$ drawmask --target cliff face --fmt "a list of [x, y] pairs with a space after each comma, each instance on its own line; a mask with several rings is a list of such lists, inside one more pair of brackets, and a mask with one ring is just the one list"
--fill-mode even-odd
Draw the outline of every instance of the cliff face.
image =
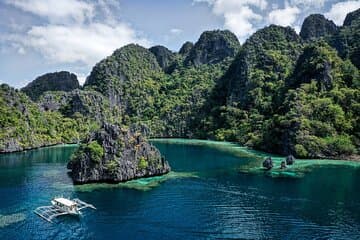
[[60, 71], [62, 72], [48, 73], [43, 75], [37, 78], [25, 87], [21, 89], [24, 93], [28, 95], [32, 100], [37, 100], [44, 92], [49, 91], [71, 91], [75, 89], [80, 87], [79, 83], [75, 74], [64, 71]]
[[120, 182], [142, 177], [147, 177], [160, 175], [170, 172], [170, 167], [167, 161], [163, 158], [158, 150], [144, 139], [141, 134], [133, 129], [122, 129], [118, 126], [105, 123], [101, 129], [91, 134], [86, 141], [86, 143], [81, 145], [68, 164], [68, 167], [71, 171], [71, 176], [74, 182], [80, 184], [92, 182]]
[[350, 26], [354, 24], [360, 24], [358, 23], [360, 19], [360, 9], [358, 9], [352, 12], [348, 13], [344, 21], [343, 26]]
[[121, 119], [120, 110], [116, 105], [110, 108], [110, 104], [107, 98], [99, 92], [91, 90], [81, 90], [77, 89], [70, 92], [48, 92], [40, 97], [37, 103], [42, 111], [48, 112], [52, 112], [56, 111], [60, 112], [63, 116], [71, 118], [77, 118], [80, 116], [88, 119], [98, 123], [101, 123], [105, 121], [108, 121], [112, 118], [117, 118], [118, 122]]
[[170, 51], [170, 50], [163, 46], [155, 46], [150, 48], [149, 47], [149, 51], [153, 53], [155, 56], [158, 63], [162, 69], [166, 72], [167, 72], [172, 68], [170, 68], [175, 62], [176, 58], [176, 54]]
[[164, 47], [158, 46], [149, 49], [133, 44], [118, 49], [110, 56], [96, 64], [87, 80], [83, 90], [39, 92], [43, 95], [32, 101], [21, 92], [5, 87], [1, 88], [0, 114], [0, 152], [14, 151], [56, 143], [83, 140], [88, 133], [96, 131], [105, 122], [124, 126], [137, 125], [146, 126], [151, 137], [189, 137], [233, 141], [261, 150], [295, 155], [299, 157], [318, 157], [348, 155], [360, 152], [359, 98], [360, 84], [359, 76], [360, 52], [359, 10], [348, 14], [343, 27], [337, 27], [320, 15], [311, 15], [304, 21], [301, 38], [293, 29], [272, 25], [256, 31], [241, 47], [235, 35], [228, 31], [208, 31], [203, 33], [195, 44], [185, 43], [178, 53], [173, 53]]
[[309, 16], [304, 20], [301, 30], [300, 35], [304, 40], [309, 40], [336, 34], [339, 29], [338, 28], [335, 24], [335, 23], [325, 18], [323, 15], [319, 14], [313, 14]]
[[253, 34], [244, 44], [224, 76], [220, 80], [210, 96], [207, 112], [211, 115], [205, 118], [202, 132], [207, 132], [207, 137], [238, 142], [257, 149], [284, 154], [291, 154], [301, 157], [319, 158], [351, 155], [357, 152], [359, 140], [358, 110], [357, 105], [359, 101], [359, 70], [348, 60], [342, 60], [336, 51], [327, 44], [324, 39], [304, 43], [293, 29], [276, 26], [269, 26]]
[[180, 54], [184, 56], [187, 56], [190, 52], [194, 45], [192, 42], [186, 41], [188, 42], [185, 42], [182, 46], [179, 51], [179, 55]]
[[[159, 89], [159, 81], [157, 80], [163, 72], [157, 61], [155, 55], [147, 49], [135, 44], [130, 44], [117, 50], [110, 56], [95, 65], [86, 81], [84, 88], [86, 90], [95, 90], [107, 97], [111, 107], [118, 107], [123, 115], [138, 116], [140, 118], [145, 115], [148, 109], [153, 109], [155, 103], [153, 96], [157, 94]], [[124, 117], [125, 124], [131, 124]]]
[[189, 46], [184, 46], [184, 49], [182, 49], [182, 52], [189, 52], [185, 60], [185, 65], [193, 65], [198, 66], [204, 64], [214, 64], [218, 63], [222, 61], [228, 57], [235, 57], [236, 54], [240, 46], [240, 44], [236, 36], [231, 32], [227, 30], [224, 31], [216, 30], [214, 31], [207, 31], [201, 34], [199, 39], [191, 49], [190, 51], [186, 49], [189, 49]]
[[239, 104], [243, 109], [249, 109], [254, 107], [268, 112], [272, 109], [263, 109], [267, 107], [271, 108], [271, 104], [264, 105], [259, 100], [262, 98], [266, 98], [271, 101], [273, 99], [289, 73], [301, 51], [302, 43], [300, 38], [292, 28], [272, 25], [258, 31], [247, 40], [242, 47], [237, 57], [232, 64], [225, 76], [224, 81], [228, 82], [229, 90], [227, 98], [227, 105]]
[[337, 34], [335, 34], [328, 39], [328, 43], [337, 50], [339, 55], [344, 59], [350, 59], [353, 64], [360, 70], [360, 53], [359, 55], [360, 49], [360, 9], [357, 10], [349, 13], [346, 17], [343, 25]]
[[10, 152], [19, 151], [62, 143], [71, 143], [79, 141], [82, 126], [80, 126], [79, 122], [73, 119], [65, 117], [58, 111], [50, 111], [46, 112], [40, 109], [38, 105], [30, 100], [23, 92], [14, 89], [4, 84], [0, 86], [0, 152]]
[[112, 104], [120, 104], [125, 102], [126, 100], [124, 85], [138, 82], [146, 78], [151, 78], [162, 70], [160, 67], [154, 54], [145, 48], [135, 44], [129, 44], [117, 50], [110, 56], [101, 61], [95, 65], [85, 83], [84, 87], [93, 89], [100, 92], [106, 96], [108, 96]]

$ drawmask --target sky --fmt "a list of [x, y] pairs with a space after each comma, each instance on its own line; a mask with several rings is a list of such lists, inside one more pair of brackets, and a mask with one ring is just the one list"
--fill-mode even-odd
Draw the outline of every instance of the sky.
[[146, 47], [157, 45], [163, 45], [174, 51], [178, 51], [184, 42], [189, 41], [196, 42], [202, 32], [207, 30], [222, 29], [227, 29], [235, 33], [242, 43], [257, 30], [271, 24], [293, 27], [298, 33], [305, 17], [313, 13], [320, 13], [341, 26], [347, 13], [360, 8], [360, 0], [343, 1], [339, 0], [0, 0], [0, 83], [6, 83], [17, 88], [23, 87], [38, 76], [46, 73], [65, 70], [77, 74], [79, 81], [83, 83], [94, 65], [117, 49], [129, 43], [136, 43]]

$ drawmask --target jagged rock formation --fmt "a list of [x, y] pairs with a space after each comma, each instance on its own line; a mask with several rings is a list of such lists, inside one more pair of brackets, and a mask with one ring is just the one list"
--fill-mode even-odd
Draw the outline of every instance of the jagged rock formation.
[[75, 118], [80, 116], [85, 118], [90, 119], [98, 123], [108, 121], [112, 118], [117, 118], [119, 122], [121, 118], [120, 109], [116, 106], [110, 107], [110, 104], [107, 98], [99, 92], [91, 90], [81, 90], [77, 89], [71, 92], [48, 92], [41, 96], [37, 103], [42, 111], [59, 111], [63, 116], [71, 118]]
[[316, 38], [324, 37], [335, 34], [338, 32], [338, 28], [333, 21], [326, 19], [323, 15], [319, 14], [313, 14], [305, 18], [305, 19], [302, 25], [300, 36], [305, 40], [318, 39]]
[[359, 55], [360, 49], [360, 9], [356, 10], [356, 11], [349, 13], [345, 19], [344, 24], [340, 29], [340, 31], [329, 38], [327, 42], [338, 51], [340, 57], [344, 59], [350, 59], [353, 64], [360, 70], [360, 53]]
[[271, 157], [267, 157], [263, 162], [262, 164], [265, 169], [268, 170], [272, 169], [273, 167], [273, 162]]
[[344, 21], [343, 26], [350, 26], [354, 24], [359, 24], [360, 16], [360, 9], [358, 9], [352, 12], [348, 13]]
[[150, 144], [142, 137], [141, 133], [131, 130], [123, 129], [115, 125], [105, 123], [101, 129], [91, 134], [85, 144], [81, 145], [68, 164], [68, 169], [71, 169], [71, 176], [74, 182], [80, 184], [92, 182], [122, 182], [137, 178], [155, 176], [164, 174], [170, 172], [170, 167], [167, 161], [163, 158], [158, 150], [154, 146]]
[[179, 55], [180, 54], [184, 56], [187, 56], [190, 52], [194, 45], [192, 42], [186, 41], [188, 42], [185, 42], [182, 46], [179, 51]]
[[25, 150], [62, 143], [71, 143], [79, 141], [79, 134], [82, 132], [77, 121], [72, 119], [63, 117], [59, 112], [55, 111], [46, 113], [44, 112], [22, 92], [14, 89], [5, 84], [0, 85], [0, 152], [12, 152]]
[[[154, 100], [150, 97], [155, 95], [158, 90], [157, 86], [159, 85], [157, 78], [162, 74], [162, 70], [159, 65], [154, 54], [147, 49], [135, 44], [131, 44], [117, 50], [110, 56], [95, 65], [85, 83], [84, 88], [98, 91], [108, 97], [111, 106], [118, 106], [123, 114], [142, 117], [148, 108], [153, 108]], [[149, 83], [144, 84], [144, 80]]]
[[310, 47], [306, 47], [305, 49], [299, 58], [296, 65], [294, 73], [297, 75], [293, 77], [288, 81], [295, 81], [290, 83], [292, 88], [298, 88], [301, 84], [305, 83], [309, 83], [314, 80], [317, 82], [318, 88], [320, 90], [331, 90], [334, 84], [333, 79], [331, 75], [332, 66], [331, 59], [327, 57], [326, 53], [321, 50], [317, 45], [313, 45]]
[[95, 65], [87, 79], [84, 86], [96, 90], [113, 99], [114, 104], [122, 102], [120, 98], [123, 92], [123, 89], [118, 89], [123, 86], [124, 82], [133, 81], [139, 81], [146, 77], [150, 77], [154, 74], [161, 71], [161, 69], [155, 57], [152, 52], [145, 48], [135, 44], [129, 44], [117, 50], [110, 56], [101, 61]]
[[[208, 133], [207, 137], [238, 142], [265, 151], [273, 151], [286, 155], [292, 154], [298, 157], [308, 157], [319, 158], [340, 156], [355, 153], [359, 135], [353, 133], [359, 130], [358, 117], [354, 117], [357, 111], [354, 104], [348, 105], [344, 102], [359, 102], [356, 92], [359, 92], [359, 71], [348, 61], [341, 60], [332, 48], [322, 41], [304, 45], [299, 37], [292, 29], [275, 26], [271, 26], [258, 31], [245, 42], [236, 58], [224, 76], [220, 79], [211, 96], [206, 112], [211, 113], [197, 127]], [[343, 100], [339, 101], [338, 97], [344, 94]]]
[[[255, 107], [260, 109], [266, 107], [265, 105], [259, 106], [258, 98], [263, 97], [275, 97], [277, 89], [285, 79], [300, 53], [302, 46], [301, 40], [294, 30], [288, 27], [283, 27], [272, 25], [258, 31], [247, 40], [242, 47], [237, 57], [232, 64], [225, 76], [224, 81], [227, 82], [229, 91], [227, 97], [227, 104], [230, 105], [240, 104], [243, 108], [248, 109]], [[269, 111], [272, 109], [264, 109], [264, 111]], [[271, 105], [266, 106], [271, 107]]]
[[170, 67], [175, 63], [176, 58], [176, 54], [170, 51], [170, 50], [163, 46], [156, 46], [149, 48], [149, 51], [153, 53], [155, 56], [158, 63], [162, 69], [166, 72], [168, 72]]
[[293, 155], [289, 155], [285, 158], [287, 159], [285, 160], [287, 165], [293, 165], [295, 162], [295, 157]]
[[[359, 70], [348, 61], [341, 60], [337, 55], [336, 51], [329, 46], [324, 42], [317, 42], [305, 47], [305, 48], [296, 65], [293, 75], [288, 79], [289, 85], [288, 93], [285, 96], [283, 107], [286, 113], [278, 121], [280, 131], [276, 133], [270, 128], [269, 133], [273, 132], [270, 138], [279, 135], [283, 137], [278, 147], [283, 147], [283, 154], [293, 154], [299, 157], [307, 156], [317, 158], [322, 158], [326, 156], [335, 156], [345, 154], [350, 154], [356, 152], [354, 145], [356, 141], [352, 143], [350, 136], [351, 135], [356, 139], [358, 135], [353, 133], [353, 131], [357, 132], [359, 128], [358, 117], [348, 117], [353, 115], [357, 111], [354, 105], [349, 102], [359, 102], [359, 97], [353, 94], [360, 89], [354, 85], [360, 84]], [[344, 94], [344, 100], [338, 101], [338, 95]]]
[[213, 31], [207, 31], [201, 34], [199, 39], [191, 49], [188, 55], [185, 60], [185, 65], [193, 65], [198, 66], [204, 64], [215, 64], [220, 62], [229, 57], [234, 57], [236, 54], [240, 46], [239, 42], [236, 36], [231, 32], [227, 30], [224, 31], [217, 30]]
[[71, 91], [80, 87], [79, 83], [75, 74], [64, 71], [59, 72], [48, 73], [41, 76], [37, 78], [25, 87], [21, 89], [24, 93], [28, 95], [32, 100], [37, 100], [44, 92], [51, 91]]
[[202, 34], [195, 45], [185, 43], [179, 53], [172, 53], [162, 47], [156, 47], [149, 50], [137, 45], [131, 44], [116, 50], [114, 54], [98, 63], [93, 69], [87, 80], [83, 90], [41, 92], [34, 103], [22, 93], [8, 87], [2, 87], [0, 106], [0, 151], [5, 152], [25, 149], [62, 142], [74, 142], [85, 139], [86, 134], [97, 130], [104, 122], [126, 126], [132, 125], [143, 126], [151, 137], [187, 137], [234, 141], [261, 150], [295, 156], [301, 158], [345, 157], [360, 152], [360, 114], [358, 110], [360, 81], [359, 73], [360, 59], [359, 50], [360, 46], [359, 15], [358, 10], [349, 14], [343, 26], [333, 33], [334, 25], [319, 15], [310, 16], [304, 24], [302, 34], [306, 42], [292, 29], [272, 25], [256, 32], [240, 47], [235, 35], [228, 31], [209, 31]]

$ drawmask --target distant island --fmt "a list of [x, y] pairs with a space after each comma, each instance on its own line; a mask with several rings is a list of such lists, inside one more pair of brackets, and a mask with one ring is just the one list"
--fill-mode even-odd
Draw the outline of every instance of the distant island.
[[[83, 143], [69, 165], [69, 169], [75, 170], [73, 179], [79, 183], [95, 181], [120, 181], [141, 176], [156, 175], [168, 172], [170, 168], [158, 152], [140, 136], [170, 138], [195, 138], [234, 142], [259, 150], [286, 155], [291, 154], [298, 158], [335, 158], [359, 160], [360, 136], [360, 9], [348, 14], [342, 26], [337, 26], [320, 14], [309, 15], [304, 22], [299, 36], [292, 28], [272, 25], [257, 31], [242, 46], [233, 32], [219, 30], [203, 32], [196, 43], [186, 42], [178, 52], [173, 52], [163, 46], [155, 46], [148, 49], [134, 44], [124, 46], [94, 66], [84, 85], [80, 86], [75, 75], [68, 72], [49, 73], [39, 77], [22, 89], [18, 90], [4, 84], [0, 86], [0, 153], [7, 153], [63, 143]], [[104, 135], [114, 130], [123, 141], [112, 145], [104, 144]], [[121, 174], [117, 164], [125, 159], [130, 161], [126, 173]], [[96, 164], [86, 173], [84, 169], [92, 164]]]

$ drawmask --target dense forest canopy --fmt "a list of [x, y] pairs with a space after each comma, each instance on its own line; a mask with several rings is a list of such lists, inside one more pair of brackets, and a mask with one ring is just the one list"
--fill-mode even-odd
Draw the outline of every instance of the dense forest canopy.
[[122, 47], [94, 66], [83, 87], [79, 86], [75, 75], [66, 72], [47, 74], [37, 79], [20, 91], [3, 84], [0, 89], [0, 152], [10, 152], [59, 143], [79, 142], [90, 132], [98, 130], [104, 122], [113, 123], [124, 126], [136, 126], [151, 137], [186, 137], [233, 141], [261, 150], [283, 154], [293, 154], [298, 157], [312, 158], [357, 156], [360, 146], [360, 14], [358, 10], [348, 14], [341, 28], [318, 13], [305, 19], [299, 36], [292, 28], [271, 25], [257, 31], [242, 46], [232, 32], [217, 30], [204, 32], [196, 43], [186, 42], [177, 53], [162, 46], [155, 46], [149, 49], [133, 44]]

